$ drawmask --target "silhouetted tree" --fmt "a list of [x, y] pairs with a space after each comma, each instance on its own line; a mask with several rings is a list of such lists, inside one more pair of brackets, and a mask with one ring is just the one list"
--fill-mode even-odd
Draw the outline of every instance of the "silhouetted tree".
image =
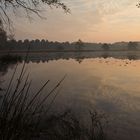
[[60, 51], [64, 50], [64, 46], [61, 44], [60, 44], [57, 46], [58, 50], [62, 50]]
[[76, 49], [81, 50], [82, 48], [83, 46], [84, 48], [84, 44], [80, 38], [75, 44], [76, 45]]
[[108, 51], [110, 48], [108, 44], [106, 43], [105, 42], [102, 46], [103, 50]]
[[43, 38], [41, 41], [41, 47], [45, 47], [46, 43], [46, 42]]
[[128, 49], [131, 50], [136, 50], [137, 48], [138, 43], [136, 42], [131, 42], [131, 40], [128, 44]]
[[39, 49], [40, 44], [40, 40], [38, 39], [36, 39], [35, 42], [35, 47], [38, 47]]
[[16, 47], [17, 46], [20, 50], [21, 48], [22, 50], [23, 44], [22, 40], [18, 40], [17, 43]]
[[67, 41], [63, 43], [66, 45], [69, 46], [71, 44]]
[[20, 45], [22, 44], [22, 40], [18, 40], [17, 44], [18, 42], [18, 45]]
[[29, 44], [29, 40], [27, 39], [25, 39], [24, 42], [24, 44]]
[[25, 39], [23, 45], [24, 43], [24, 48], [28, 48], [29, 46], [30, 41], [27, 39]]
[[5, 31], [1, 28], [0, 29], [0, 47], [4, 47], [6, 44], [7, 39], [7, 35]]
[[13, 50], [15, 47], [16, 49], [17, 43], [15, 39], [12, 39], [8, 41], [8, 44], [9, 50]]

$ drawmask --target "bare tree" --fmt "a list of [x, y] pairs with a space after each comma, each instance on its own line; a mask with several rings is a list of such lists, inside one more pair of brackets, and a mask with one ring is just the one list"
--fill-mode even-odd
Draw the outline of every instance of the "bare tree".
[[43, 5], [48, 5], [51, 9], [52, 7], [59, 8], [63, 9], [66, 13], [70, 12], [69, 8], [62, 2], [60, 1], [62, 0], [0, 0], [0, 25], [3, 29], [6, 26], [10, 30], [12, 26], [11, 25], [12, 21], [10, 17], [11, 12], [15, 14], [20, 9], [25, 13], [28, 18], [31, 18], [31, 14], [35, 14], [41, 18], [42, 18], [41, 13], [41, 8], [39, 8]]

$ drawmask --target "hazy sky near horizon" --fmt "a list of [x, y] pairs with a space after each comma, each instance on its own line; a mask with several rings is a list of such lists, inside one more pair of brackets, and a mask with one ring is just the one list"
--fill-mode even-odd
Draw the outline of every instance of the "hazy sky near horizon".
[[60, 9], [52, 9], [43, 6], [44, 11], [41, 13], [48, 19], [42, 20], [37, 17], [33, 15], [34, 19], [32, 22], [23, 17], [21, 18], [15, 16], [15, 29], [16, 39], [35, 39], [37, 38], [42, 39], [46, 39], [56, 41], [75, 41], [79, 39], [79, 38], [87, 42], [106, 42], [129, 41], [140, 41], [140, 9], [136, 7], [138, 0], [61, 0], [71, 9], [71, 14], [66, 14]]

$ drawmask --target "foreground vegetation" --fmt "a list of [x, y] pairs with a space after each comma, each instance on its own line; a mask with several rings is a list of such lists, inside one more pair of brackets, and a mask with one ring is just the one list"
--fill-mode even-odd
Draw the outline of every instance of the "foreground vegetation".
[[[29, 74], [26, 74], [26, 67], [24, 62], [20, 75], [17, 80], [15, 76], [17, 69], [17, 65], [14, 71], [9, 82], [9, 84], [6, 90], [2, 92], [3, 94], [0, 101], [0, 140], [27, 140], [38, 139], [44, 140], [42, 139], [52, 140], [105, 140], [105, 135], [103, 129], [103, 125], [102, 120], [104, 120], [104, 116], [101, 114], [99, 114], [95, 111], [89, 111], [90, 118], [87, 126], [82, 123], [79, 118], [72, 113], [73, 112], [68, 110], [63, 113], [49, 114], [49, 110], [53, 104], [53, 103], [59, 92], [58, 91], [59, 87], [64, 80], [65, 76], [47, 93], [43, 97], [41, 101], [41, 98], [43, 89], [47, 86], [50, 81], [46, 81], [42, 87], [35, 93], [30, 93], [31, 85], [31, 80], [29, 80]], [[16, 80], [16, 85], [15, 83]]]

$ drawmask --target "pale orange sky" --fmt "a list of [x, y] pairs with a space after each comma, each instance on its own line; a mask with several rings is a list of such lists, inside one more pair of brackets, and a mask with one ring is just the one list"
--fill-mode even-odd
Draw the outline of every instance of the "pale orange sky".
[[83, 41], [92, 42], [106, 42], [129, 41], [140, 41], [140, 9], [136, 7], [138, 0], [67, 0], [63, 0], [71, 10], [71, 14], [66, 14], [60, 9], [49, 9], [48, 7], [44, 7], [45, 11], [41, 12], [48, 20], [42, 20], [38, 18], [33, 15], [34, 19], [31, 23], [25, 18], [15, 18], [16, 20], [15, 25], [15, 29], [16, 39], [27, 39], [25, 38], [34, 39], [38, 38], [41, 39], [46, 39], [56, 41], [77, 41], [80, 37]]

